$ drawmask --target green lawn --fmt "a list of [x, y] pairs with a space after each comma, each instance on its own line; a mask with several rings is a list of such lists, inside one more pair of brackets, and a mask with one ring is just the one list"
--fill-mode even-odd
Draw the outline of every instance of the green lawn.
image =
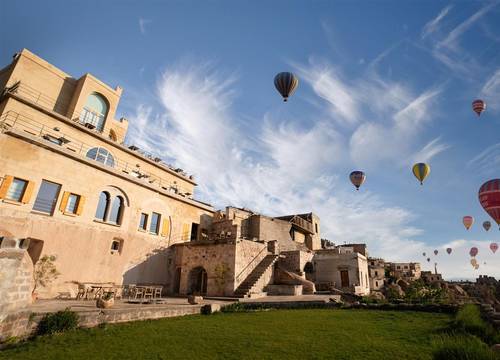
[[430, 359], [430, 343], [432, 336], [450, 320], [450, 315], [428, 313], [361, 310], [276, 310], [267, 312], [229, 313], [206, 316], [200, 315], [106, 326], [105, 328], [84, 329], [50, 337], [43, 337], [23, 345], [0, 352], [0, 359], [37, 359], [190, 359], [362, 359]]

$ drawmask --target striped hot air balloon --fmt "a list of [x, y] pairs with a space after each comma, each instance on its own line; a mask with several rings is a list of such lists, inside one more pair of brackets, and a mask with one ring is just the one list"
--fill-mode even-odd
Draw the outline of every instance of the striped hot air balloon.
[[472, 108], [474, 112], [476, 112], [477, 115], [480, 116], [482, 112], [486, 109], [486, 104], [483, 100], [479, 99], [477, 99], [472, 102]]
[[281, 94], [285, 103], [288, 99], [288, 97], [292, 95], [296, 89], [298, 85], [298, 79], [293, 73], [289, 72], [281, 72], [276, 75], [274, 79], [274, 84], [279, 93]]
[[483, 227], [486, 231], [490, 231], [489, 230], [491, 227], [491, 222], [489, 221], [484, 221], [483, 223]]
[[360, 171], [352, 171], [350, 175], [350, 180], [352, 183], [356, 188], [356, 190], [359, 190], [359, 187], [363, 184], [366, 179], [366, 176], [364, 172]]
[[464, 216], [463, 219], [463, 223], [466, 229], [469, 230], [473, 224], [474, 222], [474, 218], [471, 216]]
[[423, 185], [423, 182], [430, 172], [430, 167], [428, 164], [422, 163], [418, 163], [414, 165], [412, 170], [415, 177], [419, 180], [421, 185]]
[[500, 179], [493, 179], [484, 183], [480, 188], [478, 193], [479, 199], [481, 205], [484, 209], [493, 219], [500, 226]]

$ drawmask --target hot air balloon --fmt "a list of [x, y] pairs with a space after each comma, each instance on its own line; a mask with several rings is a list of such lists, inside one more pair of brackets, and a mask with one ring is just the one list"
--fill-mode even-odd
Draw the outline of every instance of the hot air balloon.
[[489, 247], [490, 247], [490, 249], [494, 254], [498, 249], [499, 247], [497, 243], [493, 242], [492, 242]]
[[430, 258], [427, 258], [427, 261], [430, 262]]
[[366, 176], [364, 172], [360, 171], [352, 171], [350, 175], [350, 179], [352, 183], [356, 188], [356, 190], [359, 190], [359, 188], [364, 182], [366, 178]]
[[451, 254], [452, 250], [452, 248], [447, 248], [446, 251], [448, 254]]
[[479, 199], [481, 205], [484, 209], [493, 219], [500, 226], [500, 179], [493, 179], [484, 183], [480, 188], [478, 193]]
[[473, 224], [474, 222], [474, 218], [471, 216], [464, 216], [463, 219], [463, 223], [466, 229], [469, 230]]
[[472, 102], [472, 108], [474, 112], [476, 112], [477, 115], [480, 116], [482, 112], [486, 109], [486, 104], [483, 100], [477, 99]]
[[474, 258], [473, 257], [470, 261], [471, 265], [474, 266], [477, 264], [477, 260]]
[[478, 253], [478, 248], [476, 247], [472, 247], [469, 252], [469, 253], [471, 257], [475, 257]]
[[288, 99], [288, 97], [292, 95], [296, 89], [298, 85], [298, 79], [293, 73], [289, 72], [281, 72], [276, 75], [274, 79], [274, 84], [279, 93], [281, 94], [285, 103]]
[[438, 250], [434, 250], [434, 255], [437, 255], [438, 254]]
[[425, 258], [426, 254], [424, 251], [422, 254]]
[[489, 230], [491, 226], [491, 222], [489, 221], [484, 221], [483, 223], [483, 227], [486, 231], [490, 231]]
[[422, 163], [418, 163], [414, 165], [412, 170], [415, 177], [419, 180], [421, 185], [423, 185], [423, 182], [430, 172], [430, 167], [428, 164]]

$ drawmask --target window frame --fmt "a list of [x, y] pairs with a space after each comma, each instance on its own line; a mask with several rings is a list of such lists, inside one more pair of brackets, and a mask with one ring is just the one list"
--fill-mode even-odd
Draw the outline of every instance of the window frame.
[[[93, 160], [107, 166], [114, 168], [116, 164], [116, 160], [114, 156], [107, 148], [99, 146], [95, 146], [87, 150], [85, 154], [85, 158]], [[105, 161], [102, 161], [98, 160], [99, 157], [103, 157]], [[92, 152], [95, 151], [95, 155], [93, 156], [88, 155]]]
[[[152, 212], [151, 215], [151, 220], [149, 226], [149, 230], [148, 228], [149, 233], [154, 235], [158, 235], [160, 234], [161, 218], [162, 218], [161, 214], [156, 212]], [[153, 221], [153, 220], [156, 214], [157, 215], [157, 219], [155, 231], [152, 231]]]
[[[32, 207], [32, 212], [46, 215], [51, 216], [53, 216], [58, 202], [61, 194], [62, 184], [57, 183], [43, 178], [39, 188]], [[49, 212], [42, 210], [39, 208], [36, 209], [35, 206], [37, 206], [37, 202], [44, 183], [47, 183], [51, 185], [56, 185], [57, 187], [57, 191], [55, 195], [52, 200], [52, 204], [51, 211]], [[42, 199], [40, 200], [44, 200], [46, 199]]]
[[[141, 212], [140, 215], [140, 219], [138, 229], [139, 231], [143, 231], [147, 232], [148, 230], [148, 225], [149, 215], [150, 214]], [[143, 221], [143, 216], [144, 218], [144, 224]]]
[[[74, 214], [76, 215], [81, 198], [81, 195], [73, 193], [69, 193], [68, 198], [65, 209], [64, 208], [64, 213], [69, 214]], [[71, 196], [72, 197], [76, 197], [73, 210], [69, 209]]]
[[[21, 203], [24, 196], [26, 192], [29, 182], [30, 181], [21, 178], [15, 177], [13, 177], [8, 189], [5, 195], [5, 200]], [[20, 181], [24, 183], [23, 187], [20, 194], [19, 195], [18, 199], [9, 197], [9, 194], [13, 186], [16, 181]]]

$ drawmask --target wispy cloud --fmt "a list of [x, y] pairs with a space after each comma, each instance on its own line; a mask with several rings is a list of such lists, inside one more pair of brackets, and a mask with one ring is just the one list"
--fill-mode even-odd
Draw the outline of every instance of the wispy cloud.
[[500, 165], [500, 143], [497, 143], [488, 147], [483, 151], [467, 162], [467, 166], [475, 169], [478, 173], [490, 174], [497, 173], [498, 169]]
[[141, 16], [138, 21], [139, 25], [139, 29], [142, 35], [146, 34], [146, 25], [153, 22], [152, 21], [152, 20], [142, 18]]
[[449, 5], [444, 8], [441, 11], [436, 17], [424, 25], [421, 35], [421, 38], [424, 39], [431, 34], [439, 30], [439, 27], [441, 22], [448, 13], [453, 7], [453, 5]]
[[449, 144], [440, 143], [441, 137], [437, 137], [428, 143], [419, 151], [414, 155], [411, 162], [413, 163], [420, 162], [426, 162], [430, 161], [433, 157], [450, 148]]
[[500, 92], [500, 68], [498, 68], [487, 80], [482, 89], [481, 94], [485, 99], [488, 108], [496, 109], [500, 109], [500, 99], [498, 95]]

